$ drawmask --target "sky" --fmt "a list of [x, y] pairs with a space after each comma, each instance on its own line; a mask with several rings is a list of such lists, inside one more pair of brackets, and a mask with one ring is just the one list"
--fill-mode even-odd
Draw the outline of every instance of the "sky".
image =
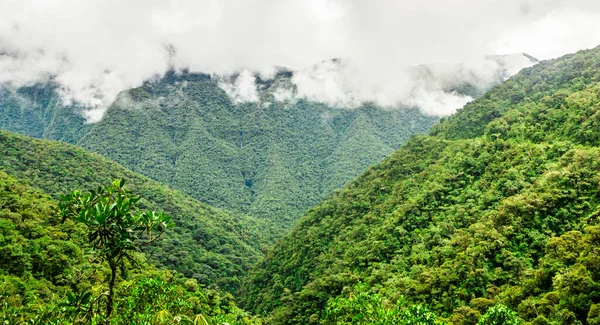
[[[170, 68], [225, 75], [241, 71], [242, 78], [222, 85], [236, 102], [257, 101], [251, 73], [271, 76], [277, 67], [287, 67], [299, 71], [294, 81], [298, 91], [292, 95], [341, 106], [356, 106], [365, 101], [373, 101], [386, 107], [402, 103], [422, 106], [428, 114], [448, 115], [472, 98], [442, 92], [437, 86], [422, 86], [405, 72], [408, 66], [433, 63], [437, 64], [464, 63], [467, 71], [475, 71], [484, 78], [498, 67], [483, 59], [490, 54], [527, 53], [539, 59], [551, 59], [573, 51], [600, 46], [600, 0], [347, 0], [110, 0], [0, 0], [0, 84], [18, 87], [52, 79], [60, 83], [63, 99], [77, 101], [91, 108], [90, 121], [96, 121], [120, 91], [141, 85], [143, 81], [162, 74]], [[290, 95], [282, 88], [278, 98], [290, 100]], [[331, 66], [331, 58], [341, 58], [344, 64]]]

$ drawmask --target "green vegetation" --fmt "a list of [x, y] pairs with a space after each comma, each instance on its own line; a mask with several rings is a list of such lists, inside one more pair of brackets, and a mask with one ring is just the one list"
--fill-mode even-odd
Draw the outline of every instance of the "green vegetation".
[[137, 172], [169, 185], [213, 206], [220, 207], [262, 218], [278, 225], [281, 232], [286, 229], [311, 206], [315, 205], [334, 190], [342, 187], [368, 167], [389, 155], [413, 134], [427, 132], [439, 118], [425, 116], [416, 109], [382, 110], [370, 105], [351, 110], [302, 101], [292, 103], [275, 101], [272, 93], [288, 81], [289, 76], [281, 74], [271, 81], [259, 81], [261, 102], [257, 103], [233, 104], [215, 79], [207, 76], [185, 73], [181, 75], [169, 74], [159, 81], [147, 83], [143, 86], [123, 93], [108, 110], [103, 120], [96, 124], [79, 142], [81, 146], [110, 158]]
[[258, 217], [277, 225], [277, 238], [310, 207], [316, 204], [360, 174], [368, 167], [388, 156], [413, 134], [427, 132], [439, 118], [425, 115], [416, 109], [382, 110], [370, 104], [351, 110], [302, 101], [294, 102], [277, 102], [272, 94], [280, 87], [290, 87], [291, 72], [282, 72], [273, 80], [257, 80], [261, 98], [261, 103], [234, 104], [219, 85], [218, 80], [207, 75], [169, 72], [163, 78], [121, 93], [101, 122], [87, 125], [81, 115], [81, 108], [63, 105], [54, 84], [32, 86], [13, 91], [6, 89], [0, 90], [0, 128], [35, 137], [69, 142], [101, 154], [136, 172], [168, 185], [212, 206]]
[[90, 125], [85, 123], [85, 119], [82, 114], [83, 109], [75, 105], [65, 105], [60, 97], [58, 84], [51, 82], [20, 88], [16, 90], [0, 85], [0, 129], [11, 131], [34, 137], [63, 141], [75, 144], [90, 129]]
[[408, 325], [413, 324], [428, 325], [443, 324], [435, 320], [435, 316], [424, 307], [420, 305], [414, 305], [408, 306], [405, 300], [401, 299], [395, 304], [385, 301], [380, 295], [369, 293], [364, 286], [359, 285], [349, 292], [347, 296], [342, 295], [330, 300], [327, 305], [325, 312], [325, 324], [351, 325]]
[[[382, 109], [369, 102], [356, 109], [347, 109], [299, 100], [277, 101], [275, 95], [282, 90], [293, 91], [293, 71], [281, 70], [271, 79], [256, 78], [260, 103], [235, 104], [219, 86], [219, 78], [204, 74], [170, 71], [160, 78], [147, 82], [141, 87], [123, 91], [108, 110], [104, 119], [97, 124], [86, 124], [81, 115], [81, 107], [62, 104], [56, 83], [40, 84], [15, 90], [0, 89], [0, 128], [35, 137], [69, 142], [101, 154], [134, 171], [180, 190], [201, 201], [214, 206], [258, 217], [276, 225], [276, 236], [280, 237], [308, 209], [345, 185], [369, 167], [387, 157], [412, 135], [428, 132], [439, 117], [425, 115], [415, 108]], [[493, 78], [482, 76], [463, 65], [425, 65], [409, 68], [409, 74], [420, 84], [440, 85], [445, 91], [478, 97], [493, 85], [502, 81], [506, 74], [506, 63], [513, 56], [491, 56], [486, 59], [497, 62], [498, 68]], [[532, 63], [538, 60], [525, 55]]]
[[[108, 305], [105, 281], [116, 274], [111, 270], [110, 264], [94, 258], [98, 254], [110, 253], [110, 250], [99, 251], [93, 233], [86, 232], [86, 226], [69, 218], [62, 222], [54, 214], [51, 207], [61, 204], [41, 192], [0, 171], [0, 323], [8, 324], [106, 324], [105, 309]], [[201, 287], [195, 279], [185, 279], [179, 274], [157, 269], [144, 262], [145, 257], [139, 253], [127, 253], [131, 258], [128, 263], [135, 260], [139, 267], [129, 272], [120, 272], [121, 279], [115, 286], [114, 310], [109, 324], [206, 324], [200, 320], [205, 320], [211, 325], [226, 322], [233, 324], [260, 324], [259, 319], [251, 317], [235, 306], [232, 296]]]
[[362, 281], [370, 293], [392, 302], [405, 298], [409, 304], [424, 305], [441, 319], [456, 324], [507, 324], [521, 321], [510, 310], [516, 311], [525, 324], [596, 324], [600, 318], [600, 186], [600, 48], [541, 63], [524, 71], [467, 105], [455, 115], [445, 119], [427, 136], [415, 136], [382, 163], [370, 169], [347, 187], [308, 212], [287, 236], [278, 242], [251, 272], [242, 289], [243, 305], [253, 312], [269, 315], [271, 324], [325, 324], [327, 306], [337, 302], [346, 289]]
[[250, 217], [235, 215], [208, 206], [180, 192], [169, 188], [138, 174], [132, 172], [113, 162], [74, 146], [58, 142], [40, 140], [0, 131], [0, 168], [13, 177], [26, 181], [34, 187], [56, 199], [61, 195], [74, 189], [93, 190], [116, 179], [126, 179], [130, 190], [143, 198], [139, 201], [140, 209], [161, 211], [172, 217], [177, 227], [167, 230], [166, 235], [157, 246], [147, 249], [151, 259], [156, 265], [181, 272], [187, 277], [196, 279], [202, 284], [230, 292], [235, 292], [250, 265], [255, 262], [268, 241], [260, 233], [269, 233], [267, 224]]
[[[259, 80], [261, 104], [234, 105], [212, 77], [196, 74], [167, 74], [164, 78], [122, 93], [100, 124], [76, 128], [77, 119], [56, 112], [60, 105], [49, 101], [33, 87], [6, 94], [1, 123], [20, 132], [72, 142], [111, 157], [134, 170], [186, 192], [189, 196], [146, 178], [100, 156], [63, 143], [43, 141], [0, 131], [0, 304], [2, 320], [11, 324], [32, 320], [32, 324], [83, 323], [116, 323], [227, 323], [256, 324], [262, 321], [235, 306], [231, 293], [236, 293], [245, 310], [264, 316], [267, 324], [436, 324], [475, 325], [518, 324], [600, 324], [600, 48], [541, 63], [524, 71], [488, 92], [433, 128], [429, 135], [414, 136], [388, 158], [311, 210], [246, 274], [268, 244], [304, 210], [404, 142], [410, 134], [422, 132], [435, 120], [412, 110], [382, 111], [368, 104], [355, 110], [343, 110], [305, 102], [285, 103], [274, 101], [274, 91], [290, 77], [284, 73], [269, 81]], [[60, 194], [74, 189], [91, 190], [110, 181], [126, 178], [142, 210], [164, 211], [177, 225], [142, 252], [128, 253], [135, 241], [125, 241], [129, 259], [119, 261], [122, 252], [93, 243], [100, 219], [67, 207], [75, 200], [107, 205], [117, 189], [67, 197], [58, 211], [69, 216], [63, 224], [50, 216]], [[206, 205], [197, 200], [237, 210], [236, 216]], [[116, 233], [132, 237], [127, 224]], [[142, 234], [135, 238], [152, 241], [156, 238]], [[135, 212], [127, 216], [161, 217]], [[72, 221], [86, 221], [90, 228]]]
[[134, 257], [134, 253], [141, 252], [141, 248], [155, 242], [168, 228], [173, 226], [169, 217], [164, 214], [153, 211], [137, 213], [139, 197], [134, 196], [124, 189], [124, 180], [116, 180], [109, 186], [84, 194], [76, 190], [71, 194], [61, 197], [61, 201], [55, 210], [63, 221], [70, 219], [86, 226], [88, 239], [92, 247], [92, 251], [97, 259], [107, 263], [111, 272], [108, 287], [105, 317], [109, 319], [114, 309], [114, 289], [118, 270], [123, 277], [127, 272], [130, 264], [134, 265], [138, 264]]
[[509, 309], [505, 305], [500, 304], [489, 308], [485, 315], [482, 316], [480, 320], [477, 324], [480, 325], [518, 325], [522, 323], [522, 322], [518, 317], [515, 312]]

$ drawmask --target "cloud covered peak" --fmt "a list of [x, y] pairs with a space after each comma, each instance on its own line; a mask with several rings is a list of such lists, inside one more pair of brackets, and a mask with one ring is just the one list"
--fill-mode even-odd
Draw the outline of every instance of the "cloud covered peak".
[[[263, 75], [273, 74], [277, 66], [286, 66], [300, 72], [295, 76], [300, 97], [317, 97], [324, 101], [351, 104], [375, 98], [382, 103], [392, 103], [415, 91], [405, 70], [407, 66], [436, 62], [475, 62], [488, 53], [511, 53], [524, 51], [542, 59], [600, 44], [600, 36], [589, 32], [600, 28], [600, 2], [589, 0], [462, 0], [455, 1], [425, 0], [398, 1], [388, 0], [363, 1], [315, 0], [222, 0], [134, 1], [102, 0], [5, 0], [0, 3], [0, 83], [17, 87], [50, 80], [59, 83], [65, 100], [74, 100], [97, 110], [95, 119], [121, 90], [141, 85], [144, 81], [173, 69], [229, 76], [237, 71], [256, 71]], [[237, 98], [255, 100], [246, 83], [231, 84], [230, 91]], [[315, 62], [334, 57], [343, 58], [341, 69], [335, 70], [331, 62], [311, 67]]]
[[[467, 63], [441, 63], [427, 64], [399, 69], [390, 75], [383, 74], [374, 78], [371, 71], [367, 71], [348, 60], [339, 58], [322, 61], [307, 68], [295, 71], [286, 70], [285, 78], [276, 78], [268, 90], [272, 93], [274, 101], [285, 102], [301, 100], [324, 103], [330, 106], [351, 109], [359, 107], [366, 103], [373, 103], [384, 109], [395, 109], [407, 107], [418, 107], [426, 114], [443, 116], [451, 114], [459, 108], [494, 85], [499, 83], [521, 70], [538, 62], [538, 60], [526, 54], [519, 54], [487, 56]], [[230, 77], [219, 77], [221, 87], [229, 96], [234, 103], [258, 102], [263, 90], [256, 82], [263, 79], [258, 73], [252, 73], [247, 69]]]

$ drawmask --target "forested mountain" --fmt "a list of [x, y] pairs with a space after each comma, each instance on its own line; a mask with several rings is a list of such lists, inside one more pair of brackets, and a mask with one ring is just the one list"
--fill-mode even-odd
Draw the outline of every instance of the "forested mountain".
[[[81, 106], [63, 105], [57, 84], [40, 84], [15, 90], [0, 89], [0, 128], [32, 136], [69, 142], [101, 154], [139, 173], [180, 190], [201, 201], [216, 206], [266, 219], [278, 225], [280, 234], [308, 209], [390, 154], [412, 135], [427, 132], [440, 117], [426, 115], [416, 108], [382, 109], [371, 102], [352, 109], [327, 105], [289, 96], [295, 91], [292, 80], [295, 72], [283, 69], [270, 80], [255, 76], [257, 99], [253, 102], [241, 103], [232, 98], [223, 82], [235, 83], [239, 74], [225, 80], [221, 77], [185, 72], [170, 72], [160, 78], [146, 82], [143, 86], [122, 92], [99, 123], [86, 125]], [[410, 73], [416, 84], [442, 88], [446, 91], [476, 97], [494, 84], [501, 82], [514, 67], [535, 62], [533, 58], [520, 55], [492, 57], [498, 68], [482, 76], [461, 65], [427, 65], [411, 68]]]
[[[235, 104], [219, 86], [219, 80], [207, 75], [171, 72], [158, 81], [148, 82], [142, 87], [122, 92], [99, 123], [87, 124], [75, 106], [60, 106], [61, 99], [57, 92], [42, 85], [19, 89], [17, 93], [4, 90], [0, 111], [4, 119], [0, 127], [27, 135], [70, 142], [110, 158], [137, 172], [178, 189], [208, 204], [260, 217], [278, 223], [281, 232], [307, 209], [358, 175], [368, 167], [386, 157], [412, 134], [427, 132], [440, 117], [424, 115], [416, 109], [382, 110], [372, 104], [356, 109], [333, 108], [326, 105], [301, 101], [292, 103], [273, 100], [273, 89], [263, 90], [263, 102]], [[278, 80], [262, 83], [264, 88]], [[361, 150], [368, 143], [369, 150]]]
[[[570, 218], [549, 221], [536, 215], [532, 224], [516, 225], [510, 214], [498, 224], [494, 214], [515, 198], [535, 192], [547, 201], [545, 190], [558, 186], [554, 172], [573, 173], [581, 179], [580, 160], [564, 161], [574, 144], [568, 139], [535, 141], [507, 133], [477, 133], [478, 123], [491, 122], [489, 129], [505, 113], [522, 106], [538, 91], [527, 90], [527, 82], [517, 88], [510, 84], [525, 77], [529, 69], [459, 112], [468, 116], [468, 124], [461, 126], [458, 117], [451, 117], [434, 129], [430, 136], [416, 136], [378, 166], [309, 212], [293, 230], [258, 263], [239, 291], [243, 276], [273, 240], [304, 210], [382, 158], [414, 134], [426, 132], [438, 117], [427, 116], [416, 108], [386, 109], [368, 103], [350, 110], [299, 99], [278, 101], [280, 86], [290, 84], [290, 71], [281, 71], [271, 81], [254, 76], [260, 98], [256, 102], [240, 103], [232, 99], [221, 79], [203, 74], [171, 73], [121, 94], [98, 124], [85, 124], [80, 106], [62, 104], [55, 85], [38, 85], [11, 91], [3, 89], [0, 127], [42, 138], [65, 140], [117, 160], [136, 171], [67, 143], [38, 140], [0, 130], [0, 240], [3, 240], [5, 256], [0, 266], [0, 315], [11, 323], [38, 317], [32, 323], [54, 324], [67, 314], [94, 304], [88, 300], [104, 296], [102, 284], [110, 273], [79, 246], [86, 241], [81, 226], [57, 222], [49, 207], [56, 205], [58, 196], [74, 189], [91, 190], [115, 179], [125, 178], [130, 190], [142, 197], [141, 208], [165, 212], [177, 223], [161, 241], [145, 251], [150, 260], [129, 277], [121, 271], [122, 281], [117, 287], [116, 323], [132, 317], [141, 322], [167, 323], [182, 315], [205, 314], [211, 320], [231, 323], [261, 323], [234, 305], [232, 297], [224, 292], [235, 293], [250, 311], [267, 316], [267, 324], [438, 324], [441, 316], [456, 324], [474, 324], [485, 313], [482, 319], [514, 319], [516, 316], [500, 302], [522, 313], [546, 298], [556, 303], [534, 314], [558, 322], [594, 317], [599, 309], [593, 292], [564, 303], [564, 286], [555, 285], [551, 280], [568, 272], [596, 272], [587, 261], [595, 254], [594, 214], [585, 221], [579, 215], [596, 210], [590, 184], [581, 184], [575, 193], [563, 193], [570, 205], [559, 212]], [[564, 261], [563, 255], [550, 255], [543, 247], [561, 239], [585, 254]], [[449, 90], [478, 97], [483, 91], [476, 83], [453, 84], [449, 78], [444, 86]], [[564, 90], [563, 101], [574, 93], [554, 72], [547, 72], [550, 87]], [[427, 80], [442, 80], [426, 67], [419, 67], [414, 72]], [[524, 89], [531, 94], [504, 101], [505, 96]], [[231, 214], [200, 201], [238, 210]], [[596, 287], [593, 274], [582, 291]], [[478, 105], [497, 118], [478, 115]], [[580, 80], [582, 92], [591, 82]], [[579, 239], [576, 247], [565, 236]], [[520, 305], [525, 298], [532, 300], [526, 307]], [[211, 289], [197, 288], [196, 281]], [[514, 165], [507, 174], [502, 168]], [[526, 297], [531, 288], [537, 294]]]
[[427, 135], [413, 137], [389, 158], [369, 170], [345, 188], [309, 211], [290, 232], [274, 246], [253, 270], [242, 288], [243, 304], [252, 311], [271, 316], [271, 324], [317, 324], [327, 317], [325, 309], [357, 286], [390, 301], [396, 301], [402, 296], [411, 302], [424, 304], [453, 324], [474, 324], [490, 306], [501, 303], [516, 311], [529, 324], [596, 324], [600, 323], [600, 111], [600, 47], [544, 62], [524, 70], [442, 121]]
[[[159, 266], [178, 271], [188, 277], [196, 279], [202, 284], [225, 291], [235, 292], [248, 267], [255, 261], [270, 240], [264, 236], [269, 234], [269, 226], [264, 222], [251, 217], [236, 215], [206, 205], [176, 190], [171, 189], [155, 181], [126, 169], [120, 165], [96, 154], [90, 153], [78, 147], [59, 142], [34, 139], [0, 130], [0, 169], [12, 177], [21, 180], [37, 190], [55, 199], [74, 189], [91, 190], [120, 178], [127, 179], [129, 189], [143, 197], [141, 204], [143, 208], [163, 211], [173, 217], [176, 227], [168, 232], [166, 238], [149, 251], [151, 259]], [[13, 252], [18, 255], [18, 249]]]
[[16, 89], [9, 87], [0, 86], [0, 129], [6, 130], [34, 137], [75, 143], [90, 129], [91, 125], [87, 124], [83, 114], [84, 108], [74, 104], [66, 105], [61, 97], [59, 85], [52, 81]]
[[[143, 174], [179, 189], [214, 206], [224, 207], [277, 222], [286, 227], [306, 209], [359, 174], [370, 165], [384, 158], [412, 134], [426, 132], [439, 118], [422, 115], [417, 109], [383, 110], [368, 105], [357, 109], [332, 108], [325, 105], [300, 101], [292, 105], [274, 100], [271, 87], [262, 92], [263, 99], [257, 103], [243, 103], [234, 105], [215, 79], [208, 76], [195, 75], [183, 76], [168, 75], [165, 79], [122, 93], [103, 119], [79, 142], [81, 146], [111, 158]], [[273, 83], [279, 83], [278, 77]]]

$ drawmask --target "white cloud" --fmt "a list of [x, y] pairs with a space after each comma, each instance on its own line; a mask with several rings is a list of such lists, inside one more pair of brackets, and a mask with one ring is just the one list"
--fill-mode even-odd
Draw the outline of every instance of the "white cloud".
[[331, 60], [322, 62], [309, 68], [295, 72], [292, 81], [297, 90], [296, 96], [310, 101], [323, 102], [333, 106], [352, 108], [358, 107], [367, 102], [373, 102], [384, 108], [415, 106], [432, 115], [449, 115], [474, 98], [452, 91], [467, 84], [475, 86], [482, 90], [487, 88], [524, 68], [533, 64], [531, 59], [521, 54], [483, 57], [462, 64], [441, 63], [424, 65], [413, 67], [390, 67], [391, 71], [387, 75], [383, 73], [374, 78], [372, 71], [361, 69], [359, 65], [343, 60]]
[[474, 99], [469, 96], [460, 95], [455, 93], [450, 93], [438, 90], [428, 92], [421, 89], [417, 91], [409, 98], [404, 102], [408, 105], [418, 107], [427, 114], [436, 115], [441, 115], [443, 116], [452, 114], [459, 108]]
[[276, 101], [280, 102], [284, 102], [294, 100], [296, 96], [295, 95], [293, 89], [289, 88], [279, 87], [273, 92], [273, 96]]
[[[392, 103], [419, 89], [403, 72], [406, 67], [425, 63], [474, 62], [488, 54], [525, 52], [542, 59], [600, 44], [600, 2], [593, 0], [377, 0], [370, 1], [354, 0], [133, 0], [129, 1], [109, 0], [2, 0], [0, 4], [0, 83], [10, 83], [17, 86], [46, 80], [53, 76], [62, 86], [65, 99], [73, 99], [100, 111], [93, 113], [96, 119], [121, 90], [141, 85], [144, 80], [163, 73], [170, 67], [188, 68], [192, 71], [227, 75], [244, 69], [270, 76], [274, 66], [284, 66], [305, 71], [295, 79], [309, 88], [297, 89], [304, 97], [349, 104], [375, 98], [382, 103]], [[231, 89], [240, 100], [256, 100], [248, 78]], [[340, 57], [346, 65], [340, 73], [327, 68], [308, 68], [318, 61]]]
[[242, 70], [236, 77], [225, 77], [219, 82], [219, 86], [226, 92], [233, 102], [237, 104], [247, 102], [258, 102], [259, 98], [254, 74], [248, 70]]
[[600, 45], [600, 34], [596, 32], [600, 29], [600, 1], [589, 1], [588, 5], [570, 6], [568, 2], [563, 3], [558, 10], [553, 10], [540, 19], [531, 21], [519, 26], [508, 26], [507, 30], [497, 39], [491, 45], [500, 52], [507, 53], [518, 51], [525, 52], [543, 59], [554, 58], [583, 49], [592, 48]]

